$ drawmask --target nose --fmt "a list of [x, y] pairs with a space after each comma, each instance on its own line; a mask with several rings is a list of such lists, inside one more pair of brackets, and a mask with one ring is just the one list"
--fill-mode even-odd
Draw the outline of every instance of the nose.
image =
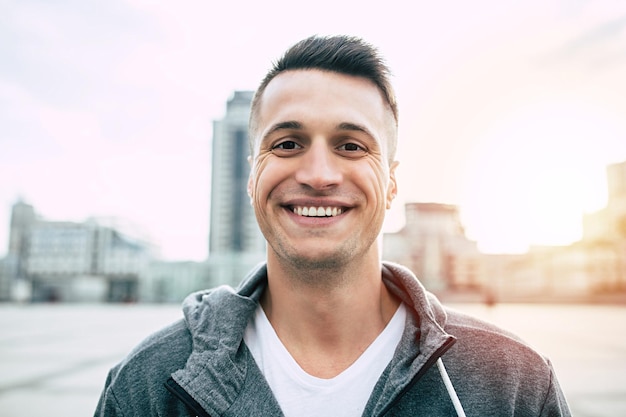
[[342, 176], [338, 158], [330, 147], [323, 141], [313, 141], [300, 160], [300, 163], [296, 172], [296, 180], [300, 183], [317, 190], [322, 190], [334, 187], [340, 183]]

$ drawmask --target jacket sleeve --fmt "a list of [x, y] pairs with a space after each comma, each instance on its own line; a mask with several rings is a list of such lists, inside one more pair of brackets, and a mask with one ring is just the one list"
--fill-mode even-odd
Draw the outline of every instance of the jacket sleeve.
[[115, 368], [109, 371], [106, 381], [105, 386], [100, 396], [94, 415], [94, 417], [118, 417], [124, 416], [124, 414], [113, 391], [111, 382], [113, 373], [115, 372]]
[[560, 386], [552, 365], [548, 359], [548, 363], [550, 367], [550, 383], [549, 388], [540, 416], [545, 417], [571, 417], [571, 413], [565, 396]]

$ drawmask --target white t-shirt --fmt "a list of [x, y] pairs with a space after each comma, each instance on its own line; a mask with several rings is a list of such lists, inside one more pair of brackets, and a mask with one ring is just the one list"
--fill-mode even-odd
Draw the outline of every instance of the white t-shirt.
[[254, 317], [250, 321], [245, 331], [244, 340], [265, 377], [286, 417], [327, 416], [361, 416], [365, 406], [378, 379], [390, 361], [401, 338], [405, 326], [406, 308], [402, 303], [385, 328], [375, 340], [351, 366], [335, 377], [328, 379], [315, 377], [305, 372], [296, 362], [281, 342], [260, 305]]

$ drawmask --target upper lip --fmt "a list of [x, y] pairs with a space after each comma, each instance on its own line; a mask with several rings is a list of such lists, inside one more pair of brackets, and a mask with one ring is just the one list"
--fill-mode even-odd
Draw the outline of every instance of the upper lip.
[[288, 201], [283, 203], [282, 205], [288, 207], [329, 207], [348, 208], [352, 205], [345, 202], [334, 200], [329, 199], [311, 198], [300, 198], [298, 199], [292, 199]]

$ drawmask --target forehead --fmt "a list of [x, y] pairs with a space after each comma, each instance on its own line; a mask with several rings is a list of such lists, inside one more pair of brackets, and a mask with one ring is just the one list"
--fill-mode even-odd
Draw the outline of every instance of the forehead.
[[394, 124], [393, 115], [376, 84], [366, 78], [326, 71], [313, 69], [309, 70], [292, 70], [279, 74], [268, 84], [262, 96], [258, 107], [256, 136], [261, 139], [274, 124], [289, 121], [297, 121], [306, 126], [337, 125], [343, 123], [352, 123], [365, 126], [382, 140], [387, 137], [389, 124]]

